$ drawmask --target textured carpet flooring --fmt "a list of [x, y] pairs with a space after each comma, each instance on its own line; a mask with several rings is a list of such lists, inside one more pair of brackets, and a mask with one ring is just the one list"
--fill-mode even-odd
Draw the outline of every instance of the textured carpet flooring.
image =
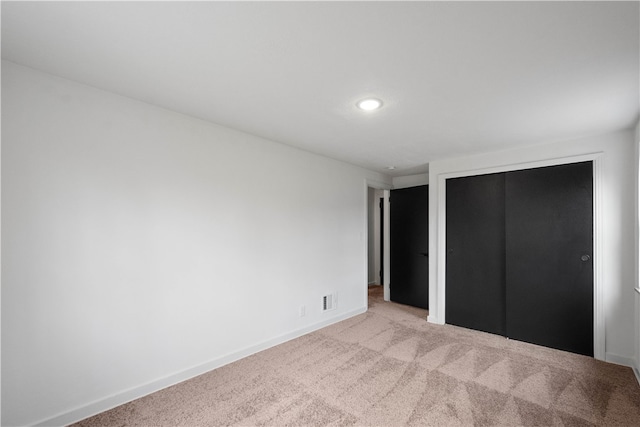
[[630, 368], [600, 362], [586, 357], [505, 339], [497, 336], [450, 326], [431, 325], [425, 321], [426, 311], [382, 301], [381, 287], [370, 289], [369, 309], [366, 313], [278, 346], [80, 422], [76, 426], [178, 426], [261, 425], [278, 426], [361, 425], [378, 426], [423, 425], [444, 426], [467, 425], [507, 425], [574, 426], [607, 425], [640, 426], [640, 389]]

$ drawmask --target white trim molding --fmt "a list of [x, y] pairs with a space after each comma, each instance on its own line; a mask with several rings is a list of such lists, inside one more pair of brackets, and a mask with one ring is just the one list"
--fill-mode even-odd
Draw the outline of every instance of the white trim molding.
[[594, 233], [593, 251], [594, 263], [593, 267], [594, 293], [594, 358], [605, 361], [605, 324], [602, 267], [602, 261], [603, 249], [602, 244], [603, 226], [602, 167], [603, 151], [581, 155], [553, 158], [537, 161], [508, 164], [486, 168], [462, 170], [438, 174], [436, 188], [437, 208], [435, 220], [436, 238], [436, 256], [431, 259], [433, 263], [429, 268], [436, 268], [436, 284], [430, 291], [430, 298], [433, 302], [430, 306], [428, 321], [437, 324], [442, 324], [446, 322], [445, 314], [446, 292], [446, 180], [454, 178], [552, 166], [589, 161], [593, 162], [593, 219]]
[[603, 265], [603, 226], [604, 222], [603, 217], [602, 161], [603, 153], [597, 153], [593, 159], [593, 239], [594, 263], [593, 267], [594, 293], [594, 358], [601, 360], [605, 360], [606, 342], [605, 337], [606, 333], [605, 324], [604, 306]]
[[631, 358], [620, 356], [619, 355], [607, 352], [604, 361], [615, 364], [628, 367], [634, 369], [634, 360]]

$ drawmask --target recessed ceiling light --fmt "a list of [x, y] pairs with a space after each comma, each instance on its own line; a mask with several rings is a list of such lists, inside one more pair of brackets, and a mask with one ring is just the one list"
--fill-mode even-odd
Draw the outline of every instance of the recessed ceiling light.
[[368, 98], [360, 101], [356, 104], [358, 108], [359, 108], [365, 111], [370, 111], [378, 109], [382, 106], [382, 102], [378, 99], [372, 98]]
[[394, 166], [387, 166], [386, 169], [389, 170], [394, 170], [397, 168]]

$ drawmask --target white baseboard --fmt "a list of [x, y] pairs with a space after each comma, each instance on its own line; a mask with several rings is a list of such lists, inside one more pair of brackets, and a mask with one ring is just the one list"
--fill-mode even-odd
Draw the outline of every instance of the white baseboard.
[[446, 323], [441, 320], [441, 319], [437, 317], [432, 315], [428, 315], [427, 318], [427, 322], [440, 325], [444, 325]]
[[362, 307], [342, 314], [279, 336], [263, 342], [212, 360], [205, 363], [124, 391], [108, 397], [101, 399], [41, 421], [34, 424], [35, 426], [60, 427], [74, 423], [108, 410], [192, 378], [264, 350], [291, 340], [338, 322], [366, 312], [368, 308]]
[[634, 367], [632, 368], [637, 380], [637, 381], [640, 386], [640, 373], [636, 367]]
[[626, 357], [607, 352], [605, 355], [605, 361], [607, 362], [616, 364], [633, 368], [635, 367], [635, 362], [633, 358]]

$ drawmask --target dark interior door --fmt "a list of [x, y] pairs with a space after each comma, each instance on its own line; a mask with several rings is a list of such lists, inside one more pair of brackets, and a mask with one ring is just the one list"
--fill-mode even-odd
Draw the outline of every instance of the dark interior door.
[[593, 356], [593, 199], [592, 162], [572, 164], [510, 172], [506, 176], [506, 281], [507, 337], [581, 354]]
[[390, 203], [390, 299], [395, 302], [427, 309], [428, 305], [428, 186], [420, 186], [403, 189], [391, 190]]
[[501, 335], [505, 335], [505, 237], [504, 194], [505, 178], [504, 173], [448, 179], [446, 185], [446, 294], [445, 314], [447, 323]]

